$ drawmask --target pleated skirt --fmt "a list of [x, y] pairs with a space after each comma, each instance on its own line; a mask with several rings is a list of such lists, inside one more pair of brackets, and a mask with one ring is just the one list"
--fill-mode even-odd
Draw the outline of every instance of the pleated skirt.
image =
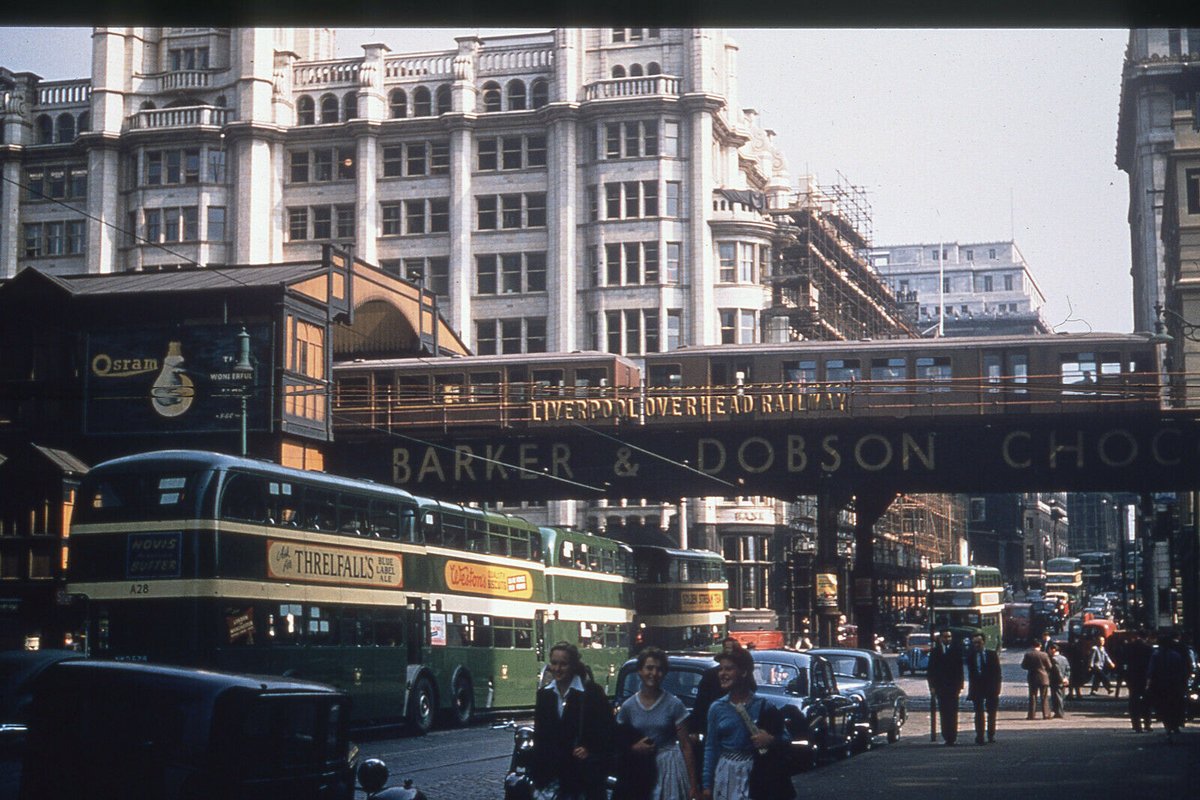
[[734, 751], [723, 751], [720, 755], [715, 771], [713, 793], [714, 800], [749, 800], [749, 778], [753, 763], [753, 754], [748, 752]]

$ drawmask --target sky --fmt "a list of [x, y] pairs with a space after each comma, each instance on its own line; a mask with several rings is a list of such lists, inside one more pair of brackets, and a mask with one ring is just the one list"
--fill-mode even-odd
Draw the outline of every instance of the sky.
[[[739, 52], [740, 104], [759, 111], [759, 125], [775, 131], [795, 186], [801, 175], [812, 174], [820, 185], [841, 183], [861, 189], [871, 207], [872, 239], [876, 245], [1014, 240], [1047, 299], [1045, 318], [1057, 331], [1130, 331], [1132, 324], [1127, 175], [1114, 166], [1122, 62], [1129, 31], [1100, 29], [770, 29], [733, 29]], [[45, 80], [84, 78], [90, 74], [90, 28], [6, 28], [0, 27], [0, 67], [39, 74]], [[455, 36], [474, 34], [484, 37], [522, 30], [451, 28], [394, 29], [343, 28], [336, 35], [340, 57], [362, 55], [361, 44], [384, 41], [395, 52], [453, 49]]]

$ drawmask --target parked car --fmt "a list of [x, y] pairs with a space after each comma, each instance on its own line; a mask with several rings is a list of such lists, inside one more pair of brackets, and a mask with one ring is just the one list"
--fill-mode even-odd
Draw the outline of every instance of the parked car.
[[[825, 659], [790, 650], [755, 650], [751, 651], [755, 661], [755, 678], [760, 696], [782, 709], [792, 742], [795, 769], [808, 766], [821, 757], [838, 756], [848, 753], [854, 738], [854, 701], [840, 695], [832, 669]], [[663, 688], [679, 697], [690, 711], [694, 706], [702, 673], [716, 663], [710, 655], [671, 653], [670, 668], [663, 681]], [[619, 672], [615, 702], [619, 705], [641, 688], [635, 658], [624, 663]]]
[[223, 798], [227, 800], [352, 800], [355, 792], [352, 747], [347, 738], [348, 696], [323, 684], [275, 677], [243, 676], [171, 667], [81, 659], [53, 664], [35, 681], [21, 775], [21, 800], [60, 800], [85, 796], [94, 800]]
[[913, 674], [927, 671], [932, 638], [930, 633], [911, 633], [906, 644], [897, 659], [897, 669], [901, 677], [907, 672]]
[[853, 648], [820, 648], [809, 651], [811, 655], [823, 656], [830, 663], [842, 694], [857, 703], [857, 721], [861, 724], [858, 745], [865, 750], [874, 735], [886, 735], [888, 742], [897, 741], [907, 717], [907, 695], [895, 682], [889, 666], [883, 657], [869, 650]]
[[48, 649], [32, 651], [0, 651], [0, 755], [15, 756], [25, 742], [33, 682], [45, 669], [61, 661], [82, 658], [82, 654], [73, 651]]

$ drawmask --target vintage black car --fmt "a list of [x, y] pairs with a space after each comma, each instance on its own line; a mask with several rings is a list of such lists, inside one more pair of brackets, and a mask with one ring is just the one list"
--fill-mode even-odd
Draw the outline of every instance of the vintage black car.
[[854, 648], [820, 648], [809, 651], [810, 655], [819, 655], [829, 661], [842, 694], [854, 700], [858, 708], [858, 723], [865, 723], [865, 739], [860, 737], [858, 744], [863, 747], [869, 745], [871, 737], [884, 734], [889, 742], [897, 741], [907, 717], [907, 695], [896, 683], [885, 659], [872, 651]]
[[53, 664], [35, 682], [21, 776], [21, 800], [62, 800], [84, 796], [96, 800], [222, 798], [226, 800], [352, 800], [355, 792], [352, 747], [347, 738], [348, 697], [332, 687], [304, 681], [262, 676], [243, 676], [170, 667], [80, 659]]
[[[835, 677], [829, 664], [822, 658], [790, 650], [754, 650], [755, 674], [759, 694], [783, 711], [791, 738], [796, 768], [808, 767], [823, 757], [849, 754], [854, 737], [853, 719], [854, 709], [853, 701], [839, 694]], [[710, 655], [690, 654], [669, 654], [670, 670], [664, 678], [663, 688], [677, 695], [688, 709], [693, 708], [702, 673], [716, 664]], [[616, 702], [620, 703], [637, 692], [640, 686], [635, 659], [622, 665], [618, 678]]]
[[82, 658], [82, 654], [67, 650], [46, 649], [33, 651], [10, 651], [0, 652], [0, 754], [6, 757], [17, 755], [25, 739], [33, 683], [44, 670], [61, 661]]

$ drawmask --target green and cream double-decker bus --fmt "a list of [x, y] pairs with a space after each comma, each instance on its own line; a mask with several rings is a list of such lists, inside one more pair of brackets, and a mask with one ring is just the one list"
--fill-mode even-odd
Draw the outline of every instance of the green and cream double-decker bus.
[[650, 645], [669, 650], [717, 650], [727, 632], [728, 614], [728, 585], [721, 556], [710, 551], [685, 550], [643, 545], [633, 548], [635, 575], [634, 598], [635, 618], [634, 651]]
[[[356, 722], [404, 719], [424, 732], [442, 711], [462, 724], [477, 712], [531, 707], [550, 644], [560, 638], [590, 646], [602, 640], [601, 653], [628, 646], [630, 612], [618, 607], [628, 587], [627, 552], [610, 540], [584, 534], [548, 533], [517, 517], [419, 498], [397, 488], [276, 466], [268, 462], [198, 451], [162, 451], [116, 459], [93, 467], [82, 484], [70, 538], [69, 592], [88, 598], [89, 651], [96, 656], [295, 676], [330, 683], [351, 692]], [[584, 566], [561, 567], [558, 556], [567, 540], [584, 556]]]
[[1045, 560], [1045, 591], [1048, 596], [1054, 592], [1060, 592], [1066, 594], [1072, 612], [1079, 607], [1083, 591], [1083, 572], [1080, 558], [1072, 557], [1059, 557]]
[[948, 627], [957, 641], [966, 646], [973, 635], [982, 632], [987, 649], [998, 650], [1002, 641], [1003, 581], [1000, 571], [996, 567], [950, 564], [941, 564], [932, 568], [929, 577], [929, 607], [931, 628], [934, 633]]

